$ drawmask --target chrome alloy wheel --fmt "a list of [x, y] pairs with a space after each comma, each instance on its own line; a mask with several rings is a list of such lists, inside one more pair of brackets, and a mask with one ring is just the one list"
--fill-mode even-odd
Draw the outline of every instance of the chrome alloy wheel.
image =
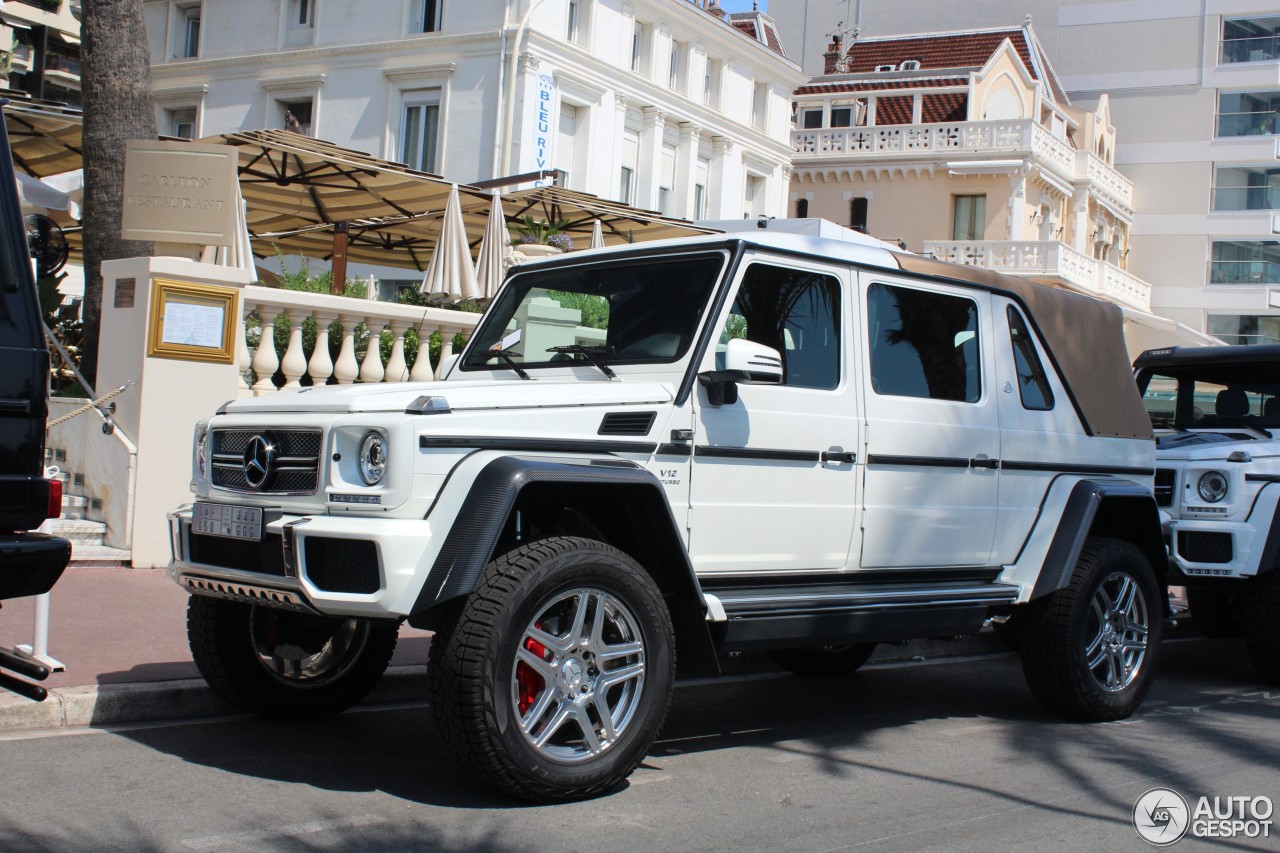
[[304, 688], [329, 683], [341, 677], [358, 661], [369, 636], [369, 626], [353, 619], [330, 619], [302, 614], [295, 614], [271, 608], [255, 606], [250, 622], [250, 629], [253, 648], [260, 664], [273, 677], [292, 686]]
[[1084, 636], [1092, 638], [1085, 649], [1086, 666], [1099, 685], [1108, 692], [1118, 692], [1126, 688], [1137, 678], [1147, 654], [1149, 629], [1147, 604], [1135, 579], [1125, 572], [1116, 571], [1106, 576], [1093, 594]]
[[645, 685], [645, 649], [636, 617], [620, 599], [603, 590], [587, 588], [564, 592], [542, 607], [524, 630], [517, 647], [510, 689], [519, 729], [527, 742], [545, 758], [562, 763], [577, 763], [595, 758], [617, 744], [635, 717]]

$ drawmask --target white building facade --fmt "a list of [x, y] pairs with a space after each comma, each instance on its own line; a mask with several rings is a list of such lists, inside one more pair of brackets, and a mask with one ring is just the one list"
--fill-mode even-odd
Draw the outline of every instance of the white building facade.
[[822, 73], [823, 34], [860, 25], [863, 36], [873, 37], [926, 29], [963, 28], [1007, 24], [1010, 14], [1032, 13], [1037, 31], [1074, 105], [1091, 108], [1108, 92], [1110, 114], [1117, 131], [1116, 167], [1134, 182], [1134, 213], [1127, 270], [1152, 284], [1151, 310], [1231, 343], [1280, 343], [1280, 114], [1280, 2], [1237, 0], [1090, 3], [1067, 0], [1028, 0], [1015, 11], [995, 0], [943, 5], [932, 0], [859, 0], [849, 21], [817, 0], [771, 0], [770, 8], [794, 57], [812, 74]]
[[[803, 78], [797, 66], [783, 55], [766, 16], [725, 16], [685, 0], [533, 0], [529, 2], [435, 0], [209, 0], [147, 0], [145, 8], [160, 132], [195, 137], [245, 129], [294, 127], [302, 132], [461, 182], [473, 182], [543, 169], [561, 169], [561, 185], [676, 216], [692, 219], [784, 214], [789, 170], [790, 94]], [[517, 61], [508, 61], [518, 40]]]

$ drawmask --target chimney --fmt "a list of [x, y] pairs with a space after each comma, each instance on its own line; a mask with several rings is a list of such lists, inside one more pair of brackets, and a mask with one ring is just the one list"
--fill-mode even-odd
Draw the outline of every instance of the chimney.
[[838, 33], [833, 35], [827, 51], [823, 54], [824, 60], [824, 74], [830, 74], [837, 73], [838, 66], [843, 53], [842, 42], [842, 36]]

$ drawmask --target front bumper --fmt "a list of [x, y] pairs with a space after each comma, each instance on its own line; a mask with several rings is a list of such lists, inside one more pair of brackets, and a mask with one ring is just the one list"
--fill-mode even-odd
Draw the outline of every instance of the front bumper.
[[192, 534], [190, 506], [168, 514], [173, 558], [168, 569], [169, 576], [190, 592], [284, 608], [339, 616], [376, 619], [403, 618], [410, 612], [434, 553], [430, 522], [422, 520], [269, 513], [265, 518], [260, 542]]
[[1171, 561], [1177, 569], [1189, 578], [1230, 577], [1245, 577], [1257, 574], [1267, 530], [1259, 530], [1247, 522], [1232, 522], [1174, 519], [1167, 525], [1168, 533], [1167, 540]]

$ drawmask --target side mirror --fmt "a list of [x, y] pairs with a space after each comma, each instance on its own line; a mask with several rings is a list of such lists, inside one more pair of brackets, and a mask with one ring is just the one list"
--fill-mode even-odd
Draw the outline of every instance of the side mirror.
[[460, 357], [460, 353], [453, 353], [443, 361], [439, 368], [439, 378], [442, 380], [446, 379]]
[[709, 404], [717, 406], [736, 403], [738, 398], [737, 384], [782, 384], [784, 377], [782, 360], [778, 351], [762, 344], [744, 339], [732, 339], [727, 344], [723, 370], [705, 372], [699, 375], [699, 382], [707, 389]]

